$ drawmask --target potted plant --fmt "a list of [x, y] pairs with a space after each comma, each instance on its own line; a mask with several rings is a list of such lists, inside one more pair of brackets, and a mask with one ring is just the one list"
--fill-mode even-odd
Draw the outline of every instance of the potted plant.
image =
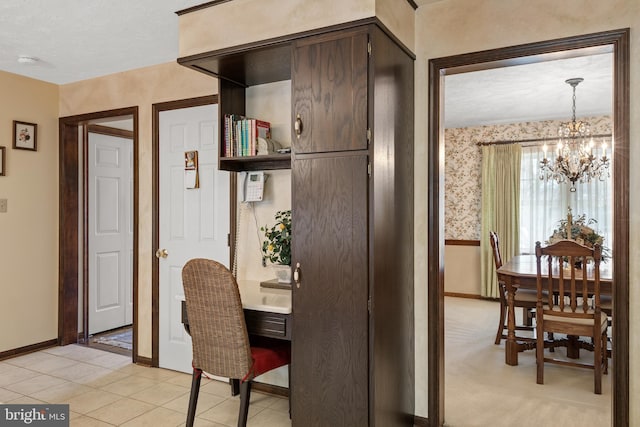
[[[262, 248], [263, 258], [280, 267], [276, 269], [276, 275], [279, 282], [286, 283], [290, 283], [291, 279], [291, 209], [284, 211], [278, 211], [275, 215], [275, 219], [276, 223], [270, 227], [265, 226], [259, 229], [265, 233], [265, 239], [262, 244]], [[286, 265], [286, 268], [281, 267]]]
[[610, 255], [610, 249], [603, 245], [604, 237], [596, 232], [591, 225], [598, 223], [594, 218], [586, 219], [585, 213], [574, 219], [569, 207], [567, 218], [559, 220], [557, 228], [553, 232], [546, 243], [552, 244], [565, 239], [572, 240], [582, 245], [593, 248], [595, 244], [599, 244], [602, 249], [602, 261], [606, 262]]

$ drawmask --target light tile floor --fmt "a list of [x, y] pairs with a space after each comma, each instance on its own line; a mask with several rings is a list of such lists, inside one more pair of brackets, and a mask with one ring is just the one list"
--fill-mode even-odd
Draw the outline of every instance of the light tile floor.
[[[191, 375], [164, 369], [152, 368], [132, 364], [129, 357], [78, 345], [69, 345], [62, 347], [55, 347], [26, 355], [0, 361], [0, 403], [68, 403], [70, 407], [70, 425], [74, 427], [93, 426], [120, 426], [141, 427], [184, 426], [188, 404], [191, 380]], [[227, 383], [203, 378], [197, 407], [196, 426], [236, 426], [239, 406], [239, 397], [230, 397], [230, 389]], [[291, 427], [287, 399], [252, 391], [248, 426], [273, 427]]]

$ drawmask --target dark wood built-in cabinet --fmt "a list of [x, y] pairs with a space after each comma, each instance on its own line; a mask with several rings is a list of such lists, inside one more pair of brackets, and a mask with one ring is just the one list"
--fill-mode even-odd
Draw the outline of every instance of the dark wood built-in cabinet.
[[298, 274], [293, 286], [291, 396], [292, 426], [412, 426], [414, 410], [413, 131], [413, 55], [393, 38], [376, 18], [182, 59], [178, 62], [220, 78], [220, 115], [245, 113], [245, 86], [291, 79], [292, 155], [221, 159], [219, 168], [234, 171], [292, 168], [292, 266]]

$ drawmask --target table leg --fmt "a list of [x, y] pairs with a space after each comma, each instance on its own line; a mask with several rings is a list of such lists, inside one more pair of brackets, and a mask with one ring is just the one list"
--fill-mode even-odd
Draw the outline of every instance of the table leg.
[[507, 293], [507, 325], [508, 327], [507, 338], [505, 346], [505, 364], [512, 366], [518, 366], [518, 344], [516, 340], [515, 329], [515, 312], [514, 305], [516, 288], [513, 285], [509, 279], [505, 281]]
[[580, 357], [580, 345], [578, 341], [580, 337], [573, 335], [568, 335], [567, 338], [568, 339], [567, 346], [567, 357], [573, 359], [579, 359]]

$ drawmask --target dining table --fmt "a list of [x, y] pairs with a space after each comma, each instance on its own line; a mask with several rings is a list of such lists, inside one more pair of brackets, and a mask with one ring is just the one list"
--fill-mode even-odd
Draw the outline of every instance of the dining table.
[[[497, 271], [498, 280], [505, 283], [507, 294], [507, 306], [508, 314], [507, 323], [508, 329], [505, 347], [505, 364], [513, 366], [518, 365], [518, 353], [527, 350], [535, 349], [535, 340], [521, 340], [516, 337], [515, 313], [514, 302], [518, 289], [537, 289], [537, 268], [535, 255], [519, 255], [513, 257], [501, 266]], [[600, 295], [612, 295], [612, 270], [611, 263], [601, 262], [600, 267]], [[594, 285], [593, 279], [594, 271], [593, 264], [588, 264], [579, 271], [586, 272], [588, 281], [588, 288], [592, 289]], [[579, 348], [575, 346], [578, 337], [570, 337], [570, 342], [575, 345], [568, 347], [567, 352], [568, 357], [575, 358], [579, 357]], [[543, 262], [540, 269], [544, 277], [548, 274], [547, 262]], [[559, 278], [559, 273], [557, 265], [552, 272], [553, 278]]]

